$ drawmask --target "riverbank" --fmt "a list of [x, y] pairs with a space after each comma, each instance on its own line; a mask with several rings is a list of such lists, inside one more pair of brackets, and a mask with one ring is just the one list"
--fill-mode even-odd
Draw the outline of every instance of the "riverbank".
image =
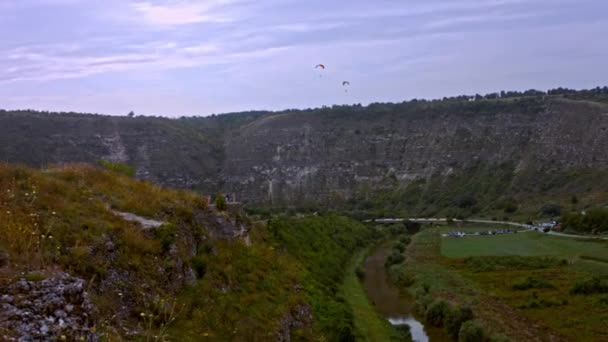
[[357, 276], [355, 271], [365, 260], [370, 250], [371, 249], [367, 248], [358, 252], [352, 259], [347, 268], [341, 289], [347, 302], [353, 311], [355, 328], [358, 336], [357, 337], [364, 341], [390, 341], [396, 338], [396, 332], [394, 327], [376, 311], [375, 307], [370, 301], [363, 286]]

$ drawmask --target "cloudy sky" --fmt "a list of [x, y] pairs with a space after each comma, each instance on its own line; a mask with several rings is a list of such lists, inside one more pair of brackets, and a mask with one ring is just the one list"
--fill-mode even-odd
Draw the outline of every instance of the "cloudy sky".
[[[608, 85], [608, 1], [602, 0], [216, 0], [0, 0], [0, 108], [76, 111], [124, 115], [132, 109], [138, 114], [171, 116], [208, 114], [254, 109], [304, 108], [335, 104], [381, 102], [508, 90], [543, 89], [560, 86], [579, 88]], [[345, 93], [341, 84], [344, 79], [350, 81], [352, 87]], [[323, 74], [314, 68], [319, 62], [328, 66]]]

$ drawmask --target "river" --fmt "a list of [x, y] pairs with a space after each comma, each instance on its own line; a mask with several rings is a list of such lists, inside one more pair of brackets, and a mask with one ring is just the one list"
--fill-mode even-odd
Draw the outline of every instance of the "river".
[[387, 242], [376, 248], [371, 255], [366, 260], [364, 266], [365, 273], [364, 282], [364, 286], [369, 300], [374, 304], [377, 311], [394, 325], [402, 325], [407, 324], [410, 328], [413, 340], [418, 342], [437, 341], [446, 341], [448, 335], [441, 329], [430, 327], [425, 327], [423, 323], [415, 317], [413, 310], [414, 300], [411, 296], [402, 293], [394, 286], [389, 282], [384, 264], [387, 256], [391, 253], [392, 242]]

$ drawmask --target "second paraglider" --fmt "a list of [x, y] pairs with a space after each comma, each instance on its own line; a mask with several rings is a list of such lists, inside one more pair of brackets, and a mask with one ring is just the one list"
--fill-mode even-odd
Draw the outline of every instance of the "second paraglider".
[[342, 87], [343, 86], [346, 93], [348, 93], [348, 87], [350, 87], [350, 82], [348, 81], [343, 81], [342, 83]]

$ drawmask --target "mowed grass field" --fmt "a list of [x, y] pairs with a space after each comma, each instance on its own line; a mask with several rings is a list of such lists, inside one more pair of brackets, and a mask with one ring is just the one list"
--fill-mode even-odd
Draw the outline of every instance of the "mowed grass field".
[[[460, 258], [480, 256], [551, 256], [573, 260], [582, 257], [591, 257], [608, 260], [608, 246], [607, 242], [552, 236], [544, 233], [524, 231], [516, 234], [481, 236], [467, 236], [462, 238], [446, 237], [442, 238], [441, 247], [441, 255], [450, 258]], [[454, 228], [441, 228], [442, 233], [454, 230]], [[482, 229], [467, 228], [458, 230], [467, 230], [478, 231]]]

